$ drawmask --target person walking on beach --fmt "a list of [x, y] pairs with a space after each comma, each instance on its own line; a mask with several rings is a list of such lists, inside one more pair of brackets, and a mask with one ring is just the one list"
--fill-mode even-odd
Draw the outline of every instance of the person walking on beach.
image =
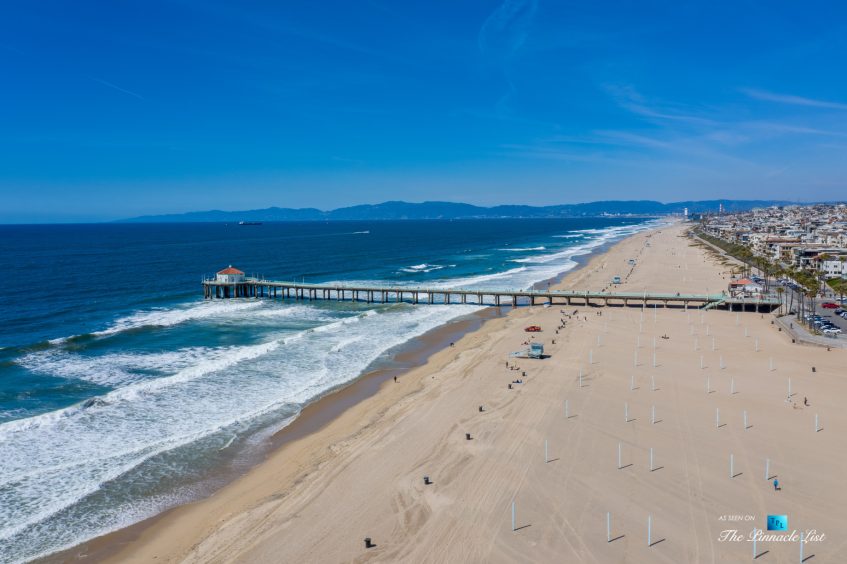
[[779, 491], [779, 484], [778, 479], [774, 479], [773, 481], [774, 491]]

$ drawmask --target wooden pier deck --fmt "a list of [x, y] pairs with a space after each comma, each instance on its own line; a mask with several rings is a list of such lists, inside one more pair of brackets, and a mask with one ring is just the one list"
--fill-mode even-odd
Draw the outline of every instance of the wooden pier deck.
[[204, 297], [208, 299], [251, 298], [310, 300], [359, 301], [369, 303], [460, 304], [500, 306], [537, 305], [547, 303], [554, 305], [625, 306], [641, 306], [658, 305], [669, 307], [723, 308], [740, 311], [771, 311], [781, 305], [777, 296], [755, 298], [731, 297], [721, 294], [695, 294], [640, 292], [556, 291], [546, 290], [511, 290], [382, 286], [366, 286], [347, 284], [306, 283], [275, 281], [256, 278], [246, 278], [238, 283], [227, 283], [212, 279], [203, 280]]

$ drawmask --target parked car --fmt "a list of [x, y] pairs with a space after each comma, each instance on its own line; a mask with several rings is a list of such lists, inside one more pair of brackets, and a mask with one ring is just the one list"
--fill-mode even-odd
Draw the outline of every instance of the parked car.
[[840, 306], [832, 302], [826, 302], [821, 304], [821, 308], [822, 307], [826, 309], [836, 309]]

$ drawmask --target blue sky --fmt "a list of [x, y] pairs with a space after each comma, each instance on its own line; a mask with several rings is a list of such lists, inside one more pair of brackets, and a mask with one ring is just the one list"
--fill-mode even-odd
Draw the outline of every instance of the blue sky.
[[603, 199], [776, 198], [807, 200], [844, 199], [847, 174], [847, 9], [837, 2], [576, 2], [545, 0], [388, 2], [160, 0], [107, 2], [41, 0], [6, 4], [0, 26], [0, 222], [100, 220], [153, 213], [276, 206], [329, 208], [394, 199], [463, 201], [484, 205], [503, 203], [565, 203]]

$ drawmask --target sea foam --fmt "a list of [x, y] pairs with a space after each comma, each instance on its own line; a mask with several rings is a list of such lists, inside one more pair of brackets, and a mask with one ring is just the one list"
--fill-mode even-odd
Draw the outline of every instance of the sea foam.
[[[90, 375], [111, 366], [105, 377], [116, 388], [93, 401], [0, 425], [0, 458], [5, 462], [0, 484], [0, 554], [17, 554], [29, 558], [65, 547], [96, 534], [128, 524], [122, 520], [109, 524], [110, 509], [97, 500], [103, 486], [132, 478], [146, 480], [174, 465], [174, 460], [163, 466], [155, 460], [221, 435], [216, 451], [251, 428], [251, 423], [273, 412], [296, 413], [304, 403], [356, 377], [386, 350], [449, 320], [477, 309], [473, 306], [387, 307], [341, 318], [253, 345], [210, 348], [189, 347], [164, 353], [104, 355], [100, 358], [86, 358], [72, 351], [54, 350], [32, 355], [21, 361], [33, 369], [68, 378], [100, 379]], [[141, 512], [132, 500], [123, 500], [137, 519], [163, 509], [144, 495], [137, 503], [148, 509]], [[140, 381], [125, 376], [140, 368], [158, 373]], [[120, 491], [144, 489], [127, 483]], [[241, 324], [252, 324], [250, 315], [242, 316]], [[275, 304], [269, 307], [284, 309], [290, 306]]]
[[[0, 563], [24, 560], [47, 554], [138, 521], [196, 495], [189, 479], [227, 453], [237, 456], [292, 420], [309, 401], [353, 380], [391, 348], [476, 308], [470, 305], [430, 306], [276, 302], [265, 300], [219, 300], [144, 310], [120, 317], [91, 335], [97, 344], [149, 336], [178, 334], [184, 345], [153, 350], [122, 350], [57, 339], [50, 348], [25, 352], [15, 363], [32, 373], [107, 387], [107, 391], [69, 407], [0, 424], [0, 458], [3, 462], [0, 489]], [[651, 223], [571, 232], [562, 238], [585, 239], [575, 246], [539, 245], [502, 250], [527, 254], [513, 259], [518, 267], [426, 282], [433, 289], [459, 288], [500, 289], [526, 288], [575, 267], [574, 258], [618, 238], [649, 228]], [[446, 262], [423, 262], [398, 270], [408, 273], [447, 272]], [[204, 330], [221, 338], [216, 344], [190, 344], [193, 335]], [[418, 286], [419, 281], [369, 281], [382, 286]], [[230, 335], [251, 335], [251, 341], [240, 340], [227, 341]], [[183, 485], [161, 489], [168, 483]]]

